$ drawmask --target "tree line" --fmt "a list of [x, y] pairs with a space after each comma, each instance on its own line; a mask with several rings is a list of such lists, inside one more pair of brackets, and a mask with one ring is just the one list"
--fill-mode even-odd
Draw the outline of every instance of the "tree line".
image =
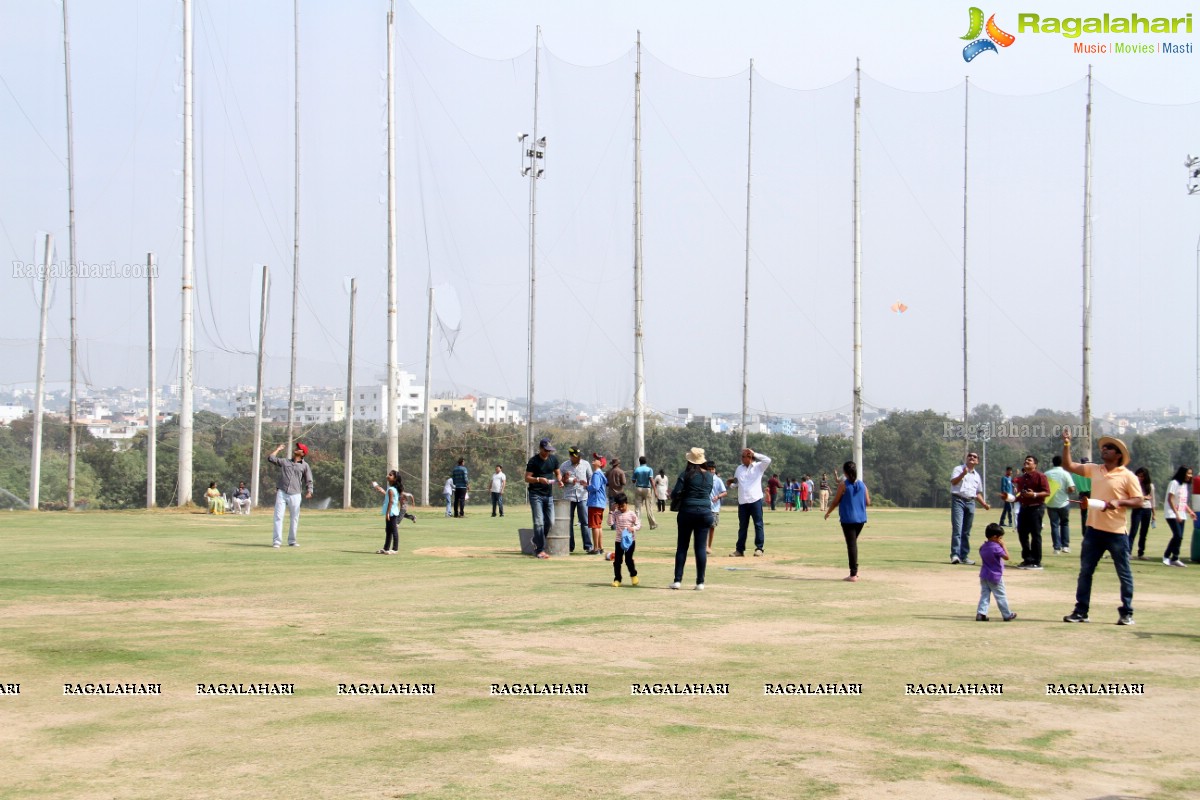
[[[959, 421], [928, 410], [893, 412], [864, 431], [864, 474], [875, 504], [908, 507], [940, 507], [949, 502], [949, 474], [968, 448], [983, 453], [983, 442], [947, 438]], [[431, 421], [430, 503], [440, 505], [442, 486], [458, 458], [464, 458], [471, 474], [471, 504], [490, 504], [488, 480], [498, 463], [509, 477], [505, 502], [524, 503], [525, 428], [508, 425], [479, 426], [460, 412], [448, 412]], [[76, 477], [76, 502], [92, 509], [144, 509], [146, 502], [146, 433], [118, 449], [80, 429]], [[195, 415], [192, 496], [198, 504], [211, 481], [228, 493], [241, 481], [251, 483], [253, 420], [200, 412]], [[672, 481], [684, 469], [684, 454], [692, 447], [702, 447], [726, 478], [740, 462], [740, 433], [715, 433], [698, 423], [677, 428], [647, 420], [645, 456], [654, 470], [664, 469]], [[768, 474], [797, 479], [807, 475], [818, 481], [824, 472], [832, 482], [840, 476], [842, 463], [851, 459], [851, 440], [842, 435], [821, 435], [816, 442], [783, 435], [750, 434], [748, 446], [773, 458]], [[539, 428], [538, 437], [550, 436], [564, 462], [569, 446], [619, 459], [628, 473], [637, 465], [631, 420], [626, 412], [605, 425], [582, 428], [550, 425]], [[1177, 465], [1200, 466], [1195, 431], [1163, 428], [1148, 435], [1126, 436], [1133, 467], [1147, 466], [1155, 482], [1164, 487]], [[330, 423], [302, 430], [297, 438], [309, 447], [318, 501], [329, 497], [334, 508], [341, 505], [344, 479], [344, 424]], [[0, 430], [0, 507], [21, 507], [29, 486], [32, 422], [28, 416]], [[355, 507], [373, 507], [378, 500], [369, 483], [386, 475], [386, 435], [377, 425], [359, 423], [355, 425], [351, 501]], [[1018, 470], [1026, 454], [1036, 455], [1045, 470], [1062, 446], [1057, 435], [1033, 435], [992, 438], [986, 445], [987, 494], [994, 496], [1006, 465]], [[64, 422], [45, 418], [40, 492], [43, 510], [65, 509], [68, 432]], [[159, 425], [156, 458], [156, 505], [173, 505], [176, 496], [178, 424]], [[1014, 431], [1052, 431], [1063, 425], [1078, 425], [1078, 416], [1043, 409], [1027, 417], [1005, 418], [998, 406], [980, 405], [971, 413], [972, 420], [1004, 421]], [[399, 467], [407, 490], [420, 497], [422, 430], [418, 423], [400, 428]], [[259, 499], [273, 504], [276, 470], [265, 457], [287, 436], [283, 425], [265, 424]]]

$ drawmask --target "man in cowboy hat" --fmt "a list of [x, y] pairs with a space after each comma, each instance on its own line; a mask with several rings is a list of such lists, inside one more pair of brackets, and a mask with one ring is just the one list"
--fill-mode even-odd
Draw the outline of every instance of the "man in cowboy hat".
[[742, 557], [746, 546], [749, 522], [753, 519], [755, 528], [755, 556], [762, 556], [764, 552], [765, 538], [762, 513], [763, 497], [762, 476], [771, 463], [770, 457], [747, 448], [741, 452], [741, 464], [736, 469], [729, 486], [736, 484], [738, 492], [738, 503], [739, 529], [736, 548], [729, 556]]
[[289, 512], [289, 531], [288, 546], [298, 547], [297, 536], [302, 490], [306, 492], [305, 497], [312, 499], [314, 487], [313, 475], [310, 465], [304, 460], [308, 453], [308, 448], [304, 444], [297, 442], [290, 460], [283, 460], [277, 457], [284, 447], [282, 443], [268, 457], [268, 462], [279, 467], [273, 527], [273, 548], [279, 548], [282, 543], [282, 525], [285, 506]]
[[1089, 525], [1085, 528], [1080, 558], [1081, 567], [1078, 579], [1074, 612], [1062, 618], [1065, 623], [1087, 623], [1093, 575], [1104, 552], [1110, 553], [1120, 584], [1119, 625], [1134, 625], [1132, 600], [1134, 588], [1126, 537], [1128, 533], [1126, 509], [1142, 506], [1143, 497], [1139, 481], [1126, 466], [1129, 461], [1129, 452], [1124, 442], [1112, 437], [1102, 437], [1099, 441], [1100, 464], [1085, 464], [1072, 462], [1070, 452], [1071, 434], [1069, 428], [1063, 431], [1062, 461], [1065, 470], [1091, 478], [1091, 497], [1090, 504]]

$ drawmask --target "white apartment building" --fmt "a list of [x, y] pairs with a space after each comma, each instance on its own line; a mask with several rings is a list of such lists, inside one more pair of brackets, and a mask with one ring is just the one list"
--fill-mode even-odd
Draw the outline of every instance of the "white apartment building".
[[483, 397], [477, 399], [474, 417], [479, 424], [522, 424], [523, 419], [519, 410], [510, 410], [507, 399], [492, 397]]
[[[388, 424], [387, 407], [387, 384], [383, 383], [354, 387], [353, 412], [356, 420], [376, 422], [385, 428]], [[399, 370], [397, 385], [397, 401], [398, 421], [401, 425], [424, 413], [424, 386], [415, 384], [415, 375]]]
[[346, 405], [345, 400], [330, 393], [321, 393], [308, 395], [298, 399], [295, 416], [298, 422], [304, 424], [320, 424], [344, 421], [346, 414]]

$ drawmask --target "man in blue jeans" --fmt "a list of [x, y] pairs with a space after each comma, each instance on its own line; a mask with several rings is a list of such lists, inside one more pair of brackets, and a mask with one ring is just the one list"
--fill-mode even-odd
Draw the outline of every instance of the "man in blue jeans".
[[970, 559], [970, 533], [972, 528], [976, 502], [986, 510], [990, 509], [983, 495], [983, 487], [982, 478], [976, 470], [979, 460], [978, 453], [968, 452], [964, 463], [956, 466], [952, 472], [951, 483], [951, 521], [952, 525], [950, 563], [973, 565], [974, 561]]
[[1106, 552], [1110, 555], [1119, 580], [1121, 605], [1117, 625], [1134, 625], [1132, 600], [1134, 587], [1126, 537], [1128, 533], [1126, 509], [1140, 507], [1143, 500], [1139, 480], [1124, 466], [1129, 460], [1128, 448], [1121, 440], [1103, 436], [1099, 441], [1101, 464], [1084, 464], [1072, 462], [1070, 452], [1071, 435], [1068, 429], [1063, 432], [1062, 462], [1068, 472], [1091, 478], [1091, 501], [1094, 505], [1089, 516], [1089, 526], [1085, 529], [1080, 557], [1081, 567], [1078, 578], [1075, 609], [1062, 620], [1069, 623], [1085, 623], [1089, 621], [1090, 596], [1095, 569]]
[[1050, 524], [1053, 547], [1056, 555], [1060, 553], [1070, 554], [1069, 520], [1071, 507], [1070, 496], [1075, 493], [1074, 479], [1062, 466], [1061, 456], [1055, 455], [1052, 460], [1053, 467], [1045, 473], [1047, 479], [1055, 490], [1045, 501], [1047, 514]]
[[546, 534], [554, 522], [553, 487], [560, 484], [559, 473], [559, 461], [549, 438], [542, 438], [539, 444], [539, 451], [529, 459], [525, 473], [525, 481], [528, 486], [528, 496], [532, 511], [533, 531], [533, 548], [538, 559], [548, 559], [549, 555], [545, 552], [546, 542]]
[[729, 556], [736, 557], [744, 557], [749, 524], [753, 519], [755, 530], [755, 545], [754, 556], [764, 555], [765, 535], [763, 526], [762, 509], [764, 496], [762, 478], [771, 463], [770, 457], [747, 448], [741, 452], [741, 464], [736, 468], [734, 476], [729, 485], [736, 484], [738, 492], [738, 503], [739, 529], [736, 548]]

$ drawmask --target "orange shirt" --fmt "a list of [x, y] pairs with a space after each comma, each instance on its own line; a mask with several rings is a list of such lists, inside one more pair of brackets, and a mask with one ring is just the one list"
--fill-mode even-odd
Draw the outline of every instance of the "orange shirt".
[[[1102, 464], [1089, 464], [1075, 464], [1082, 471], [1084, 475], [1092, 480], [1091, 498], [1113, 502], [1134, 497], [1141, 498], [1142, 494], [1139, 482], [1135, 475], [1123, 465], [1107, 471]], [[1127, 508], [1121, 507], [1104, 510], [1091, 509], [1088, 516], [1089, 525], [1098, 531], [1125, 535], [1128, 531], [1127, 520]]]

